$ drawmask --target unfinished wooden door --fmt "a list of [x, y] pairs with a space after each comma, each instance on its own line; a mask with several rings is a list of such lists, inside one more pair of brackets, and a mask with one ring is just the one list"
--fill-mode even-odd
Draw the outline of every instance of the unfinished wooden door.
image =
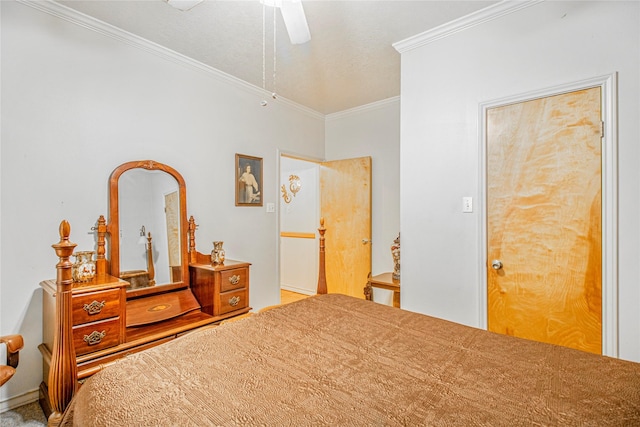
[[320, 184], [321, 216], [325, 218], [326, 235], [326, 253], [325, 257], [326, 267], [327, 288], [329, 293], [339, 293], [364, 298], [363, 289], [367, 282], [367, 277], [371, 270], [371, 157], [322, 162], [320, 168]]
[[488, 329], [495, 332], [561, 345], [594, 353], [602, 352], [602, 332], [601, 181], [601, 87], [588, 89], [487, 109], [487, 181]]

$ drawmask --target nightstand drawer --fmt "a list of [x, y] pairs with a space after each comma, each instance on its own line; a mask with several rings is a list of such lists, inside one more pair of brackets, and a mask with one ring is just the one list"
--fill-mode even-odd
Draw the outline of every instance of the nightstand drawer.
[[238, 269], [227, 270], [221, 272], [221, 292], [225, 292], [237, 289], [241, 289], [246, 287], [248, 274], [248, 268], [236, 268]]
[[76, 355], [81, 355], [120, 344], [120, 317], [112, 319], [93, 323], [73, 328], [73, 338]]
[[219, 315], [227, 313], [244, 308], [248, 306], [248, 293], [246, 289], [243, 289], [238, 291], [228, 292], [220, 295], [220, 311]]
[[72, 304], [73, 322], [74, 326], [109, 318], [119, 316], [120, 312], [120, 298], [121, 292], [119, 288], [111, 290], [95, 292], [73, 296]]

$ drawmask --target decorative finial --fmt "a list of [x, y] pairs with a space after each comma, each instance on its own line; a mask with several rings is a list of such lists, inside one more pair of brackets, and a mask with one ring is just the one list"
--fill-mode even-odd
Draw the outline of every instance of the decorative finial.
[[74, 249], [77, 245], [69, 240], [71, 228], [69, 222], [64, 219], [60, 224], [59, 229], [60, 241], [52, 246], [55, 250], [57, 255], [66, 263], [68, 263], [68, 267], [70, 268], [71, 264], [68, 259], [72, 254]]
[[69, 223], [67, 220], [63, 220], [60, 224], [59, 228], [59, 232], [61, 240], [62, 241], [67, 241], [69, 240], [70, 232], [71, 228]]

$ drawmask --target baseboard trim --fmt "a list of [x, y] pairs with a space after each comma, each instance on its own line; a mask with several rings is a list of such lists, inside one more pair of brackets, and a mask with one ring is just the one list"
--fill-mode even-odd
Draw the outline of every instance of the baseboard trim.
[[0, 402], [0, 414], [5, 412], [30, 403], [37, 402], [39, 399], [39, 389], [35, 389], [16, 396], [14, 396], [6, 399]]

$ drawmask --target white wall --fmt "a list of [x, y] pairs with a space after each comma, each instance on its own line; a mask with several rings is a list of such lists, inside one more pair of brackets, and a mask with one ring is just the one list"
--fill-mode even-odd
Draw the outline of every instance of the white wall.
[[125, 161], [151, 159], [168, 164], [179, 171], [186, 181], [188, 215], [194, 215], [199, 226], [196, 235], [199, 252], [210, 253], [213, 240], [224, 240], [227, 257], [252, 262], [250, 303], [255, 309], [279, 302], [279, 288], [276, 263], [277, 215], [255, 207], [235, 207], [235, 152], [264, 158], [264, 202], [278, 202], [278, 148], [316, 158], [324, 158], [324, 117], [282, 101], [270, 102], [268, 107], [260, 107], [261, 91], [228, 81], [217, 74], [179, 59], [167, 58], [13, 1], [1, 1], [0, 5], [1, 21], [1, 84], [2, 88], [1, 175], [0, 334], [23, 333], [26, 344], [16, 376], [0, 390], [0, 411], [12, 396], [12, 405], [33, 399], [41, 378], [41, 356], [36, 346], [42, 341], [42, 297], [39, 281], [54, 278], [57, 259], [50, 245], [59, 241], [58, 228], [61, 219], [68, 219], [72, 228], [71, 237], [81, 251], [95, 248], [91, 228], [101, 214], [108, 215], [107, 184], [112, 170]]
[[400, 229], [400, 176], [399, 172], [400, 160], [400, 98], [392, 98], [387, 100], [326, 116], [326, 160], [335, 160], [368, 156], [372, 158], [372, 275], [393, 271], [394, 264], [390, 248]]
[[402, 54], [401, 184], [402, 264], [402, 307], [475, 326], [479, 325], [479, 251], [480, 231], [477, 213], [465, 214], [461, 212], [462, 196], [478, 196], [479, 158], [478, 108], [483, 102], [612, 73], [618, 71], [619, 169], [619, 357], [640, 362], [640, 261], [640, 170], [639, 131], [640, 101], [640, 2], [558, 2], [541, 3], [410, 49]]

